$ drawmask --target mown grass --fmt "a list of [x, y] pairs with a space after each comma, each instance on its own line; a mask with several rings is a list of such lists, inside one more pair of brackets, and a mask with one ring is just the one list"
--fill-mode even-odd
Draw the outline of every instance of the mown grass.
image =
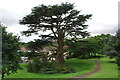
[[18, 73], [15, 73], [5, 77], [8, 78], [73, 78], [73, 77], [81, 75], [91, 71], [93, 71], [96, 66], [96, 64], [94, 60], [96, 59], [87, 59], [89, 60], [81, 59], [74, 58], [72, 59], [66, 60], [66, 65], [67, 65], [75, 69], [76, 71], [76, 73], [62, 74], [58, 73], [60, 74], [41, 74], [31, 73], [27, 72], [26, 66], [28, 65], [26, 64], [21, 64], [21, 66], [25, 69], [21, 70], [18, 70]]
[[115, 59], [110, 59], [106, 57], [104, 57], [100, 59], [102, 68], [100, 72], [97, 73], [87, 77], [88, 78], [118, 78], [118, 74], [119, 76], [118, 71], [118, 67], [116, 63], [115, 64]]
[[[47, 80], [50, 78], [54, 78], [54, 80], [55, 80], [55, 78], [58, 80], [65, 80], [65, 78], [74, 78], [75, 76], [79, 76], [83, 74], [87, 73], [94, 70], [96, 66], [95, 60], [97, 59], [80, 59], [74, 58], [72, 59], [66, 60], [66, 65], [67, 65], [75, 69], [76, 71], [76, 73], [62, 74], [41, 74], [31, 73], [27, 72], [27, 68], [26, 70], [27, 64], [21, 64], [21, 66], [25, 69], [21, 70], [18, 70], [18, 73], [15, 73], [8, 76], [5, 77], [7, 78], [40, 78], [45, 79], [43, 78], [48, 78]], [[110, 59], [106, 57], [104, 57], [99, 60], [101, 60], [101, 64], [102, 68], [101, 71], [92, 75], [87, 77], [88, 78], [118, 78], [118, 68], [115, 62], [115, 59]]]

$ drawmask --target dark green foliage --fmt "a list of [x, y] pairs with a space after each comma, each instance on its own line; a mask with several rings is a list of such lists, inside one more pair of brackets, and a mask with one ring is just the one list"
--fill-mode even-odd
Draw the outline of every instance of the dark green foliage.
[[120, 31], [119, 29], [115, 36], [113, 36], [106, 46], [105, 49], [107, 53], [107, 55], [111, 58], [113, 58], [120, 57], [120, 48], [119, 50], [120, 44]]
[[71, 53], [71, 57], [78, 57], [81, 58], [79, 57], [83, 58], [87, 58], [91, 57], [91, 54], [95, 54], [93, 55], [94, 57], [97, 52], [99, 48], [98, 42], [95, 38], [91, 37], [83, 40], [79, 40], [75, 41], [77, 40], [72, 41], [70, 40], [66, 41], [67, 46], [68, 45], [70, 53]]
[[116, 60], [117, 65], [120, 67], [120, 57], [117, 57]]
[[75, 69], [65, 66], [66, 67], [60, 67], [56, 68], [56, 71], [59, 73], [67, 74], [68, 73], [75, 73], [76, 72]]
[[90, 38], [94, 40], [90, 40], [93, 41], [94, 45], [93, 43], [93, 46], [90, 47], [93, 47], [95, 49], [95, 53], [101, 54], [105, 55], [106, 53], [105, 51], [104, 53], [104, 48], [109, 41], [111, 40], [112, 36], [109, 34], [103, 34]]
[[[64, 49], [64, 42], [65, 38], [73, 37], [76, 38], [84, 37], [89, 36], [89, 32], [85, 31], [85, 29], [86, 29], [88, 25], [84, 24], [91, 18], [92, 15], [91, 14], [83, 15], [80, 14], [80, 11], [78, 11], [75, 9], [74, 8], [74, 4], [68, 3], [63, 3], [60, 5], [54, 5], [50, 6], [52, 5], [47, 6], [42, 4], [42, 5], [37, 6], [33, 8], [31, 13], [30, 14], [25, 16], [21, 21], [20, 19], [20, 24], [27, 25], [29, 29], [27, 31], [23, 31], [23, 34], [27, 36], [31, 36], [32, 33], [33, 35], [33, 33], [38, 35], [39, 37], [44, 38], [50, 41], [56, 40], [57, 44], [57, 54], [58, 60], [61, 65], [64, 65], [64, 60], [63, 55], [64, 51], [63, 47]], [[51, 31], [51, 33], [46, 34], [48, 35], [39, 34], [39, 31], [47, 32], [45, 31]]]
[[38, 39], [36, 39], [33, 41], [28, 42], [26, 47], [33, 51], [38, 51], [44, 47], [52, 43], [50, 41], [41, 39], [42, 40]]
[[56, 73], [55, 69], [53, 69], [50, 62], [46, 62], [45, 59], [39, 60], [41, 59], [36, 58], [36, 60], [35, 58], [33, 62], [28, 64], [27, 71], [29, 72], [36, 73], [40, 73], [51, 74]]
[[105, 54], [111, 58], [116, 58], [116, 62], [118, 65], [119, 67], [120, 65], [120, 29], [119, 29], [116, 34], [116, 35], [111, 38], [111, 39], [105, 47], [104, 51], [107, 53]]
[[51, 43], [51, 41], [40, 39], [34, 39], [34, 41], [31, 41], [27, 43], [21, 43], [21, 46], [25, 47], [28, 51], [22, 52], [24, 51], [21, 51], [19, 52], [21, 56], [25, 56], [29, 58], [27, 59], [33, 59], [37, 57], [38, 56], [42, 56], [43, 54], [44, 53], [40, 52], [43, 48], [50, 45]]
[[33, 72], [32, 65], [32, 63], [29, 63], [27, 66], [27, 71], [29, 72]]
[[1, 25], [0, 26], [1, 28], [2, 26], [2, 37], [3, 35], [2, 40], [2, 76], [3, 78], [6, 73], [8, 75], [15, 72], [17, 72], [17, 69], [21, 68], [19, 66], [20, 56], [18, 52], [17, 52], [19, 49], [19, 37], [15, 36], [11, 33], [6, 32], [6, 28]]
[[105, 51], [103, 49], [104, 47], [108, 42], [111, 38], [112, 36], [109, 34], [103, 34], [93, 37], [89, 37], [85, 39], [82, 39], [78, 40], [80, 39], [66, 40], [66, 44], [68, 45], [71, 57], [88, 58], [95, 56], [97, 55], [95, 54], [104, 54], [106, 53], [102, 51]]
[[52, 68], [43, 68], [43, 70], [42, 68], [40, 72], [42, 73], [49, 74], [53, 74], [58, 72], [54, 69]]
[[27, 59], [34, 59], [32, 58], [37, 57], [35, 56], [36, 52], [32, 51], [31, 52], [27, 52], [19, 51], [20, 56], [23, 57], [24, 56], [29, 58]]
[[27, 58], [31, 59], [35, 58], [37, 53], [34, 51], [30, 51], [32, 52], [23, 52], [24, 54], [24, 56], [29, 57]]
[[107, 53], [106, 51], [107, 57], [108, 55], [111, 59], [116, 57], [117, 56], [117, 52], [116, 51], [111, 49], [111, 51], [110, 49]]
[[45, 68], [41, 69], [41, 72], [47, 74], [62, 73], [64, 74], [71, 73], [75, 73], [76, 72], [75, 69], [71, 68], [67, 66], [60, 66], [62, 67], [55, 66], [57, 67], [53, 67]]
[[[39, 72], [41, 68], [40, 61], [39, 59], [34, 59], [34, 61], [32, 63], [32, 69], [33, 73], [38, 73]], [[42, 67], [43, 67], [43, 66], [42, 65]]]
[[[55, 38], [59, 37], [57, 35], [58, 33], [57, 32], [59, 28], [61, 32], [62, 31], [63, 34], [65, 30], [66, 35], [64, 33], [64, 36], [69, 36], [68, 35], [76, 37], [78, 34], [78, 36], [81, 35], [85, 37], [85, 36], [89, 34], [85, 31], [81, 31], [87, 28], [85, 27], [89, 25], [85, 25], [85, 23], [89, 18], [90, 20], [91, 15], [79, 15], [80, 11], [78, 11], [74, 9], [74, 5], [69, 3], [62, 3], [61, 5], [57, 5], [49, 6], [51, 5], [47, 6], [42, 4], [42, 5], [34, 7], [32, 10], [31, 14], [30, 14], [26, 16], [21, 20], [20, 19], [20, 24], [28, 25], [29, 29], [28, 30], [23, 32], [25, 35], [29, 36], [33, 33], [38, 34], [38, 31], [44, 31], [51, 30], [53, 35], [55, 36], [51, 36], [51, 34], [45, 36], [47, 37], [51, 37]], [[53, 29], [57, 29], [56, 31]], [[45, 23], [47, 24], [42, 24]]]
[[120, 57], [120, 28], [117, 32], [115, 38], [116, 36], [115, 40], [116, 38], [116, 41], [114, 45], [114, 47], [117, 53], [118, 53], [118, 57]]
[[47, 60], [47, 56], [43, 53], [42, 52], [40, 56], [39, 54], [40, 58], [35, 58], [32, 63], [29, 63], [28, 66], [27, 71], [30, 72], [37, 73], [41, 72], [41, 69], [47, 68], [51, 65], [50, 64]]
[[69, 73], [73, 73], [76, 71], [72, 68], [70, 68], [66, 66], [62, 66], [60, 67], [57, 65], [53, 65], [53, 63], [51, 62], [47, 62], [46, 59], [45, 54], [41, 59], [35, 58], [33, 62], [28, 64], [27, 69], [28, 72], [35, 73], [40, 73], [49, 74], [60, 73], [64, 73], [64, 74]]
[[[39, 59], [34, 59], [34, 61], [33, 62], [28, 64], [27, 69], [28, 72], [36, 73], [40, 73], [39, 72], [41, 68], [41, 67]], [[43, 67], [43, 66], [42, 65], [42, 67]]]

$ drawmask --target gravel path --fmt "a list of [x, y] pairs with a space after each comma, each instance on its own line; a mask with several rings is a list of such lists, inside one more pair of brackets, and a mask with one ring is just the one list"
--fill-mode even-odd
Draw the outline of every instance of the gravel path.
[[97, 59], [96, 62], [96, 68], [92, 71], [87, 73], [80, 76], [78, 76], [74, 78], [68, 79], [69, 80], [82, 80], [80, 79], [85, 78], [100, 71], [101, 69], [100, 59]]

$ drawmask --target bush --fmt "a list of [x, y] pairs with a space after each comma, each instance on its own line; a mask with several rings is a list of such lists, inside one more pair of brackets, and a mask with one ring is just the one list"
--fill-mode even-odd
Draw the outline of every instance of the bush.
[[34, 59], [34, 61], [33, 62], [28, 64], [27, 69], [28, 72], [37, 73], [51, 74], [57, 73], [61, 73], [65, 74], [70, 73], [75, 73], [76, 72], [75, 69], [65, 66], [61, 67], [57, 67], [56, 69], [56, 66], [51, 65], [53, 64], [47, 63], [47, 65], [44, 65], [44, 63], [40, 61], [38, 60], [40, 59]]
[[32, 63], [29, 63], [27, 67], [27, 71], [29, 72], [33, 72], [32, 67]]
[[37, 73], [40, 71], [41, 67], [39, 59], [37, 59], [37, 58], [33, 60], [33, 62], [28, 64], [27, 70], [28, 72]]
[[[33, 60], [33, 62], [28, 64], [27, 69], [28, 72], [37, 73], [43, 73], [48, 74], [61, 73], [65, 73], [63, 74], [69, 73], [73, 73], [76, 71], [72, 68], [70, 68], [66, 66], [58, 67], [57, 66], [59, 65], [55, 65], [50, 62], [47, 61], [47, 59], [46, 55], [43, 54], [40, 59], [37, 58]], [[57, 68], [56, 69], [56, 67], [57, 67]]]
[[75, 73], [76, 72], [75, 69], [67, 67], [60, 67], [55, 70], [59, 73], [67, 74], [68, 73]]
[[120, 67], [120, 57], [117, 57], [116, 60], [117, 65]]
[[46, 58], [44, 54], [43, 56], [42, 54], [41, 59], [36, 58], [32, 61], [34, 62], [28, 64], [27, 69], [28, 72], [37, 73], [41, 72], [41, 68], [42, 69], [50, 68], [50, 64], [51, 66], [50, 62], [47, 62], [47, 56]]
[[118, 70], [120, 70], [120, 67], [118, 67]]
[[38, 73], [40, 71], [40, 67], [41, 68], [39, 59], [35, 59], [32, 64], [32, 69], [34, 73]]
[[47, 74], [52, 74], [56, 73], [56, 70], [51, 68], [45, 68], [40, 70], [42, 71], [40, 72]]

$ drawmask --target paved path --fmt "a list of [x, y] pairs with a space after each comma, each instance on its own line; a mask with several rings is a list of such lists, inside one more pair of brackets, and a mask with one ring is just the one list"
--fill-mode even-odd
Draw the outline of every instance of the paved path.
[[68, 79], [69, 80], [82, 80], [80, 79], [85, 78], [100, 71], [101, 69], [100, 59], [97, 59], [96, 62], [96, 68], [92, 71], [87, 73], [80, 76], [78, 76], [74, 78]]

